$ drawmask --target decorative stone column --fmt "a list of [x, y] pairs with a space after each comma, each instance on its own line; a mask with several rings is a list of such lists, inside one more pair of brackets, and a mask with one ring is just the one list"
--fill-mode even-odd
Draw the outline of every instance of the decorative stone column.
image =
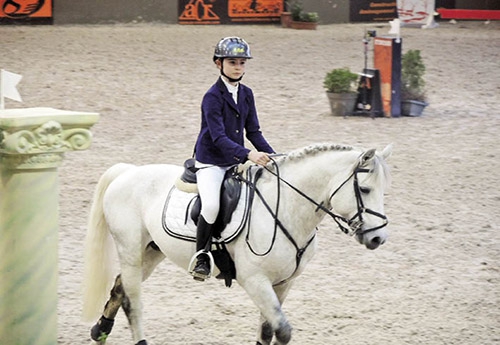
[[99, 118], [99, 114], [65, 111], [49, 108], [18, 109], [0, 110], [0, 344], [23, 345], [57, 345], [57, 337], [58, 225], [59, 212], [58, 207], [58, 175], [57, 168], [61, 165], [65, 151], [88, 149], [91, 143], [92, 136], [89, 129]]

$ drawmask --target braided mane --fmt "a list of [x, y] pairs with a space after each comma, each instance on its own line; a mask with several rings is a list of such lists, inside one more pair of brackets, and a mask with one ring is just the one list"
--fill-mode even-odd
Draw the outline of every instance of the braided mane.
[[[296, 162], [302, 159], [316, 155], [323, 152], [334, 151], [352, 151], [360, 149], [349, 145], [329, 143], [316, 143], [290, 152], [276, 161], [277, 165], [280, 166], [285, 163], [294, 161]], [[371, 178], [375, 178], [382, 177], [384, 181], [384, 187], [390, 184], [391, 178], [390, 169], [385, 160], [375, 157], [376, 162], [372, 171]]]
[[326, 143], [320, 143], [318, 144], [312, 144], [308, 146], [292, 151], [285, 156], [280, 159], [277, 163], [281, 164], [287, 161], [298, 160], [304, 158], [308, 156], [315, 155], [321, 152], [330, 151], [349, 151], [354, 150], [354, 147], [352, 146], [340, 144]]

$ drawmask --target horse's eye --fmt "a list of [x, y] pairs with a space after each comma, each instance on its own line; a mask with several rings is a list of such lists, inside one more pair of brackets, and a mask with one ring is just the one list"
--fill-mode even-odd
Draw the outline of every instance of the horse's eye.
[[364, 194], [369, 194], [371, 190], [369, 187], [360, 187], [360, 191]]

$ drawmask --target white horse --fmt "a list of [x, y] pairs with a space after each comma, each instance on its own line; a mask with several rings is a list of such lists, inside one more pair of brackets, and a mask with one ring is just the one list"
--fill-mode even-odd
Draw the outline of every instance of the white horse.
[[[381, 152], [371, 149], [366, 151], [344, 145], [323, 144], [309, 146], [289, 153], [268, 166], [254, 186], [256, 193], [242, 233], [225, 245], [236, 267], [236, 280], [248, 294], [260, 311], [261, 317], [257, 335], [257, 345], [269, 345], [273, 339], [277, 345], [290, 343], [292, 329], [281, 307], [294, 280], [305, 268], [316, 250], [316, 227], [327, 214], [332, 216], [342, 230], [352, 235], [369, 249], [374, 249], [385, 242], [387, 237], [386, 228], [387, 220], [384, 214], [384, 192], [390, 177], [386, 160], [391, 154], [392, 146], [388, 146]], [[165, 164], [138, 166], [126, 164], [116, 164], [104, 173], [98, 183], [90, 214], [89, 227], [85, 244], [84, 315], [86, 319], [101, 317], [90, 333], [97, 344], [104, 344], [109, 333], [118, 310], [122, 307], [130, 323], [134, 344], [147, 345], [142, 327], [141, 283], [149, 277], [155, 267], [166, 257], [186, 270], [195, 251], [195, 243], [169, 235], [165, 230], [163, 217], [166, 200], [176, 181], [183, 171], [183, 167]], [[117, 251], [121, 272], [113, 282], [114, 243]], [[111, 296], [101, 312], [111, 287]]]

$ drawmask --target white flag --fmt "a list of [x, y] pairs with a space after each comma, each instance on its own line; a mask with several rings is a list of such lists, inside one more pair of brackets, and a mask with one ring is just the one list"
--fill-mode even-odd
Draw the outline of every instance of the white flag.
[[22, 78], [21, 75], [9, 72], [2, 69], [0, 77], [1, 86], [0, 88], [1, 92], [0, 96], [1, 98], [5, 97], [22, 103], [22, 99], [16, 87], [16, 86]]

